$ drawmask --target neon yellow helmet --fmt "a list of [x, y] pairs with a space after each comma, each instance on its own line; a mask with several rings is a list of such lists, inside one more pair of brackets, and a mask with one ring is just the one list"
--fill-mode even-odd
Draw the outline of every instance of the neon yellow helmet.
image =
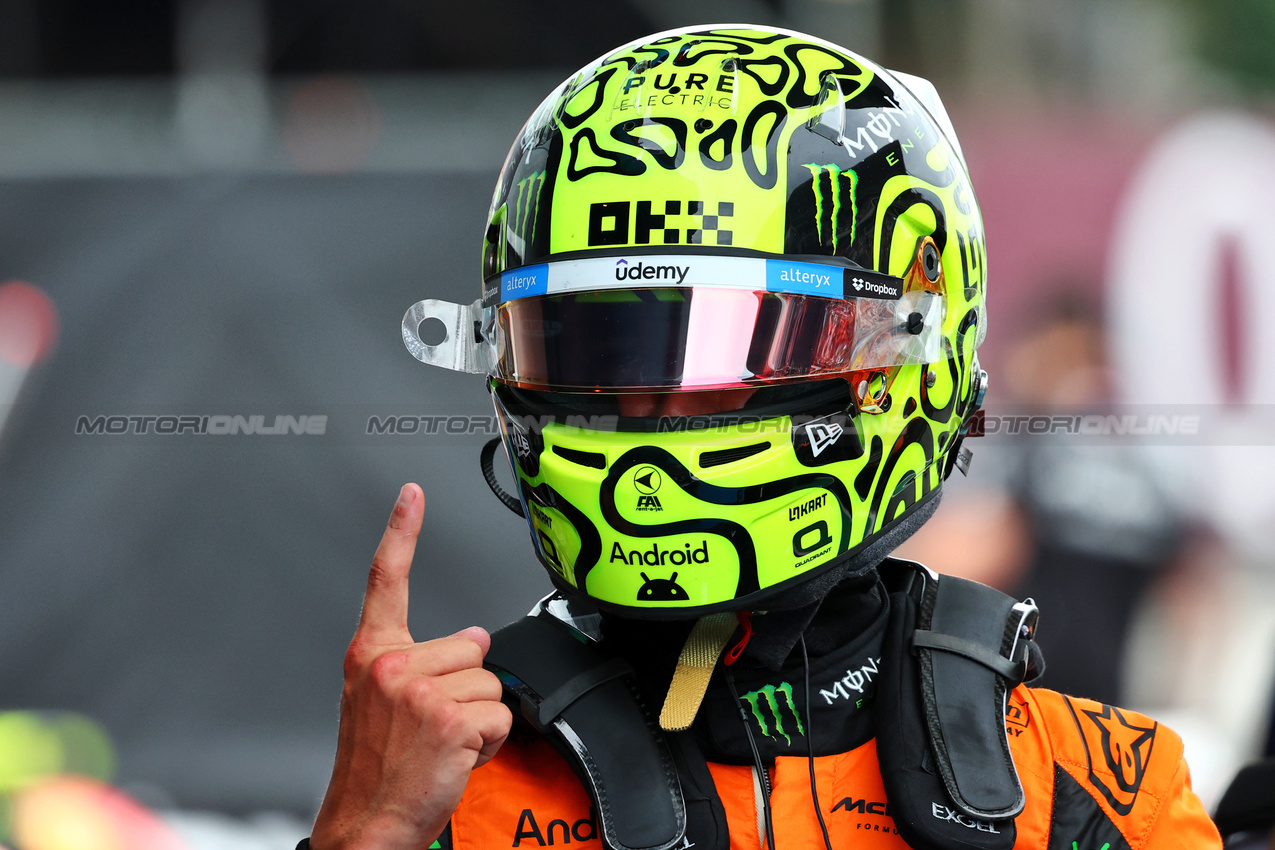
[[[986, 384], [975, 354], [985, 331], [985, 250], [981, 218], [955, 134], [933, 87], [808, 35], [755, 27], [708, 27], [665, 32], [610, 52], [570, 77], [543, 101], [516, 138], [496, 187], [483, 249], [484, 295], [471, 306], [423, 300], [408, 311], [403, 328], [408, 350], [425, 362], [488, 375], [520, 493], [505, 502], [526, 515], [540, 560], [560, 589], [629, 616], [690, 618], [714, 611], [778, 608], [882, 558], [931, 513]], [[417, 328], [429, 317], [443, 319], [450, 333], [439, 346], [422, 343]]]

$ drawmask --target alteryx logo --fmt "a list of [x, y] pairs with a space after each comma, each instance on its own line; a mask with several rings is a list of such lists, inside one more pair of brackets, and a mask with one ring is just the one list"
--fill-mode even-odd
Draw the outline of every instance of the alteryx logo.
[[805, 735], [804, 729], [794, 701], [792, 684], [783, 682], [778, 685], [767, 685], [757, 690], [743, 694], [740, 699], [750, 710], [762, 734], [770, 738], [783, 737], [787, 743], [791, 744], [790, 734]]
[[645, 263], [641, 261], [631, 264], [627, 259], [621, 259], [616, 262], [615, 273], [615, 280], [620, 281], [650, 281], [683, 283], [691, 267], [666, 264], [657, 265]]
[[501, 276], [501, 291], [500, 298], [502, 302], [532, 296], [546, 294], [548, 289], [548, 278], [547, 267], [543, 264], [503, 272]]
[[835, 298], [842, 298], [844, 289], [843, 282], [844, 272], [840, 267], [811, 263], [799, 263], [774, 260], [766, 260], [767, 290], [774, 292], [785, 292]]

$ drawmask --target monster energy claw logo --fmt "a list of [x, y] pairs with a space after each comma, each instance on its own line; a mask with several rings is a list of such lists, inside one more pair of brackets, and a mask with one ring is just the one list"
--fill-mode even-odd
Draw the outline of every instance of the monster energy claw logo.
[[533, 173], [517, 183], [517, 192], [514, 199], [513, 212], [512, 231], [521, 236], [527, 244], [534, 241], [538, 215], [539, 197], [546, 173], [542, 171]]
[[[798, 711], [795, 706], [792, 684], [783, 682], [778, 685], [767, 685], [755, 691], [749, 692], [740, 697], [741, 702], [747, 703], [764, 736], [771, 738], [783, 737], [787, 743], [791, 745], [791, 739], [784, 727], [785, 711], [795, 722], [797, 735], [805, 734]], [[767, 719], [767, 713], [773, 717], [773, 726]]]
[[[828, 188], [831, 245], [834, 253], [838, 253], [838, 236], [840, 229], [841, 200], [844, 192], [849, 202], [850, 224], [850, 242], [854, 242], [856, 225], [855, 192], [857, 184], [857, 173], [853, 170], [842, 171], [836, 164], [813, 164], [803, 164], [812, 173], [812, 189], [815, 200], [815, 216], [820, 245], [827, 243], [824, 233], [824, 177], [826, 173]], [[842, 178], [846, 178], [849, 184], [847, 192], [843, 190]]]

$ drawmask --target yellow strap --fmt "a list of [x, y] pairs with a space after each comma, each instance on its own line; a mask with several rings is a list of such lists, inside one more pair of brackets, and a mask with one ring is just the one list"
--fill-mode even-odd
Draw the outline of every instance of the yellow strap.
[[695, 624], [680, 654], [659, 719], [661, 728], [668, 731], [678, 731], [689, 727], [697, 714], [718, 659], [737, 626], [736, 615], [729, 613], [705, 615]]

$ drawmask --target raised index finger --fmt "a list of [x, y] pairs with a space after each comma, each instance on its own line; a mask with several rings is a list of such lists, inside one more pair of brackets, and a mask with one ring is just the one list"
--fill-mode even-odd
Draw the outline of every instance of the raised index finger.
[[418, 485], [410, 483], [403, 486], [371, 564], [358, 631], [367, 640], [411, 640], [407, 625], [409, 574], [417, 539], [423, 520], [424, 497]]

